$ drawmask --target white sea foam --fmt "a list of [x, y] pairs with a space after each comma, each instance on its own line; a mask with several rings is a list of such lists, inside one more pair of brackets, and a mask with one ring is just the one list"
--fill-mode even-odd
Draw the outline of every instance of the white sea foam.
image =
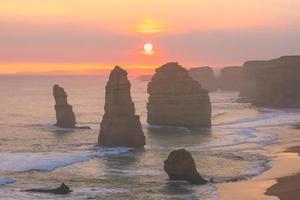
[[15, 183], [16, 182], [13, 178], [7, 177], [5, 178], [0, 179], [0, 186], [2, 186]]
[[97, 151], [87, 152], [77, 153], [79, 152], [71, 153], [0, 153], [0, 171], [11, 172], [18, 172], [34, 170], [47, 171], [52, 171], [56, 169], [81, 162], [89, 161], [94, 158], [125, 153], [129, 151], [129, 148], [98, 148]]

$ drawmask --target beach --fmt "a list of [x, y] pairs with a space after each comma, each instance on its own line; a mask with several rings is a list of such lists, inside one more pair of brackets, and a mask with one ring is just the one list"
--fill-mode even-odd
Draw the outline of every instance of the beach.
[[270, 200], [274, 200], [278, 199], [283, 200], [299, 200], [300, 164], [300, 159], [299, 155], [300, 151], [300, 145], [299, 141], [295, 140], [300, 133], [300, 131], [290, 126], [282, 128], [278, 128], [278, 136], [280, 141], [273, 145], [268, 146], [265, 150], [275, 157], [270, 161], [271, 168], [260, 175], [247, 181], [232, 183], [218, 184], [219, 194], [221, 200], [239, 199], [250, 200], [259, 200], [263, 199]]

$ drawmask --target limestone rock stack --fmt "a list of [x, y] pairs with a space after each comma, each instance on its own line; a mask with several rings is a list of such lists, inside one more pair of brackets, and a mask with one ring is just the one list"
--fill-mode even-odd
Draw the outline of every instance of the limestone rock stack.
[[195, 80], [199, 82], [204, 89], [210, 92], [214, 91], [218, 89], [217, 80], [215, 76], [212, 68], [207, 66], [208, 67], [199, 67], [191, 68], [189, 71], [189, 75]]
[[300, 56], [284, 56], [279, 58], [266, 61], [249, 61], [244, 64], [242, 74], [243, 78], [243, 82], [242, 86], [240, 90], [240, 96], [244, 99], [254, 104], [255, 105], [267, 107], [281, 107], [300, 108], [300, 94], [299, 90], [300, 84]]
[[72, 106], [68, 104], [67, 97], [67, 95], [64, 89], [58, 85], [54, 85], [53, 88], [53, 94], [55, 101], [55, 106], [57, 123], [55, 124], [59, 127], [64, 128], [75, 128], [76, 121]]
[[164, 162], [164, 169], [167, 173], [171, 181], [172, 180], [182, 180], [187, 181], [193, 184], [205, 184], [209, 181], [207, 181], [201, 177], [197, 171], [195, 162], [192, 156], [189, 152], [184, 149], [180, 149], [174, 151], [169, 154], [168, 158]]
[[148, 112], [147, 121], [150, 125], [175, 126], [179, 126], [186, 127], [191, 129], [211, 126], [211, 107], [210, 98], [207, 91], [201, 87], [201, 85], [190, 77], [187, 70], [175, 62], [170, 62], [156, 69], [156, 72], [151, 81], [148, 85], [149, 101], [147, 104], [147, 108]]
[[143, 147], [145, 144], [145, 139], [140, 120], [139, 116], [135, 115], [135, 111], [134, 104], [131, 97], [130, 92], [131, 85], [127, 77], [127, 72], [118, 66], [116, 66], [111, 72], [106, 86], [105, 101], [105, 108], [104, 106], [105, 113], [101, 122], [100, 128], [100, 132], [98, 140], [98, 144], [102, 146], [112, 147], [116, 146], [129, 147]]
[[242, 67], [238, 66], [232, 66], [228, 67], [223, 67], [225, 68], [221, 69], [220, 74], [218, 78], [218, 85], [221, 90], [238, 91], [239, 91], [241, 83], [241, 77]]

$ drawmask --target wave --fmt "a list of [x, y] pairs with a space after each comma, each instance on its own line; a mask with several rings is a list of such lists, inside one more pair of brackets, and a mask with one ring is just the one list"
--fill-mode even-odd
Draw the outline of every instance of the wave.
[[7, 177], [5, 178], [0, 179], [0, 186], [2, 186], [15, 183], [17, 181], [12, 178], [8, 177]]
[[53, 171], [59, 168], [64, 167], [78, 163], [88, 161], [94, 158], [98, 158], [110, 155], [115, 155], [119, 154], [126, 153], [131, 150], [128, 148], [96, 148], [96, 151], [79, 153], [78, 152], [70, 153], [0, 153], [0, 171], [9, 172], [20, 172], [36, 170], [41, 171]]

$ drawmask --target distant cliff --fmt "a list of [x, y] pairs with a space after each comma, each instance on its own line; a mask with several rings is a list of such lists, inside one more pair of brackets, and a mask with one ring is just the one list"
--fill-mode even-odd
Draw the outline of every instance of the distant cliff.
[[241, 81], [242, 67], [238, 66], [228, 66], [230, 67], [225, 67], [221, 69], [220, 74], [218, 78], [218, 88], [222, 90], [239, 91], [241, 83]]
[[218, 89], [217, 82], [212, 68], [210, 67], [194, 67], [196, 68], [191, 68], [189, 71], [189, 75], [195, 80], [199, 82], [204, 89], [210, 92], [214, 91]]
[[244, 99], [258, 106], [275, 107], [300, 107], [300, 93], [299, 89], [300, 85], [300, 56], [284, 56], [279, 58], [266, 61], [249, 61], [244, 64], [242, 72], [243, 80], [242, 86], [240, 90], [240, 96]]

